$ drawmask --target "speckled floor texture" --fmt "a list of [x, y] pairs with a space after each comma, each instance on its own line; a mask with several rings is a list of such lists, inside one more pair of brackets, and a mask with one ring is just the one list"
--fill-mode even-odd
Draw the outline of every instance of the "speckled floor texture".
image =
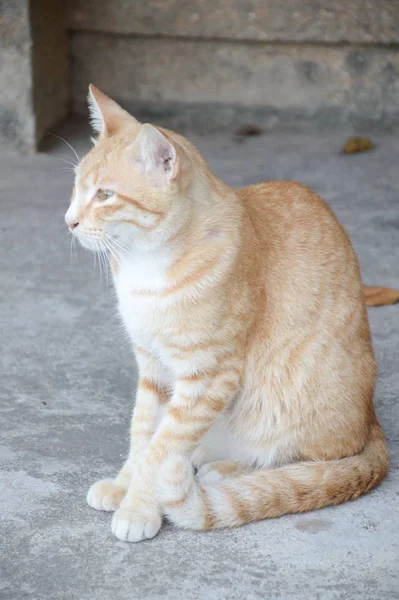
[[[5, 600], [159, 600], [225, 600], [295, 599], [318, 600], [399, 598], [399, 306], [370, 309], [369, 314], [379, 370], [376, 408], [388, 438], [392, 459], [390, 476], [378, 489], [354, 502], [316, 512], [256, 523], [235, 530], [193, 534], [166, 525], [155, 539], [132, 546], [116, 540], [110, 532], [110, 514], [95, 512], [85, 504], [87, 488], [98, 478], [115, 475], [128, 449], [128, 429], [135, 378], [134, 361], [116, 315], [111, 282], [93, 268], [93, 256], [81, 249], [74, 258], [63, 222], [73, 179], [62, 159], [73, 160], [72, 152], [56, 138], [49, 138], [45, 154], [20, 158], [3, 155], [0, 165], [1, 356], [0, 423], [0, 599]], [[361, 155], [343, 156], [339, 152], [346, 135], [335, 132], [331, 135], [267, 134], [238, 142], [232, 134], [205, 137], [191, 136], [220, 176], [236, 187], [266, 179], [295, 179], [310, 185], [328, 201], [348, 231], [360, 256], [364, 282], [399, 286], [399, 143], [396, 136], [375, 136], [376, 150]], [[88, 132], [71, 122], [59, 131], [82, 153], [88, 148]]]

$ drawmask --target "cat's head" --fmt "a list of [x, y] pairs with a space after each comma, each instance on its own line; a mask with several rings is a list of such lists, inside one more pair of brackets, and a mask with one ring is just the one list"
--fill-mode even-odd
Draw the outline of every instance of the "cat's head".
[[93, 147], [76, 168], [76, 176], [70, 206], [65, 216], [67, 225], [83, 246], [95, 251], [101, 248], [123, 247], [136, 250], [146, 250], [161, 244], [173, 234], [189, 213], [187, 194], [192, 175], [192, 163], [196, 158], [196, 151], [187, 140], [171, 132], [146, 124], [141, 124], [115, 102], [91, 85], [89, 91], [89, 104], [93, 128], [98, 135]]

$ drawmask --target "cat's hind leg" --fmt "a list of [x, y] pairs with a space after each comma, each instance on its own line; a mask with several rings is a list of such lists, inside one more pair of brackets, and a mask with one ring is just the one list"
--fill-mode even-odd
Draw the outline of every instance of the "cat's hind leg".
[[[205, 464], [198, 472], [195, 477], [191, 462], [180, 456], [176, 455], [169, 457], [165, 464], [159, 480], [159, 494], [164, 513], [168, 519], [181, 527], [196, 529], [208, 529], [224, 526], [223, 517], [225, 512], [226, 524], [228, 524], [231, 510], [228, 498], [224, 498], [223, 493], [219, 494], [218, 488], [222, 479], [224, 485], [232, 484], [236, 479], [252, 469], [231, 461], [217, 461]], [[208, 492], [210, 488], [217, 497], [222, 512], [218, 514], [218, 522], [216, 525], [213, 504]]]
[[242, 465], [233, 461], [225, 460], [215, 461], [204, 464], [200, 467], [196, 475], [197, 481], [201, 484], [206, 484], [216, 483], [228, 477], [233, 477], [245, 471], [245, 467]]

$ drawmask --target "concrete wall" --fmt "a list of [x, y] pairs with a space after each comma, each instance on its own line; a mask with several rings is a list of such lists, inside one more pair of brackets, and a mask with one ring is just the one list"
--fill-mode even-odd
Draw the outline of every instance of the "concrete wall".
[[35, 127], [33, 115], [32, 92], [31, 53], [31, 45], [29, 12], [27, 2], [16, 3], [0, 0], [0, 85], [1, 89], [0, 102], [0, 144], [3, 148], [5, 145], [23, 149], [33, 147], [35, 138]]
[[391, 128], [399, 125], [399, 0], [205, 0], [0, 0], [0, 146], [21, 150], [36, 150], [45, 133], [70, 111], [87, 115], [86, 100], [87, 88], [90, 80], [141, 118], [180, 128], [190, 125], [203, 129], [234, 128], [242, 123], [254, 122], [266, 128], [288, 129], [345, 127], [347, 131]]
[[397, 0], [183, 0], [70, 0], [69, 5], [69, 25], [72, 30], [103, 32], [124, 35], [158, 35], [255, 41], [290, 42], [314, 42], [335, 43], [343, 42], [362, 43], [380, 43], [387, 44], [399, 41], [399, 14]]
[[75, 112], [84, 113], [87, 84], [92, 81], [142, 118], [155, 119], [181, 127], [193, 121], [202, 128], [230, 127], [249, 120], [268, 128], [334, 127], [340, 124], [356, 130], [396, 126], [399, 122], [399, 54], [396, 45], [399, 41], [399, 4], [393, 0], [254, 0], [149, 0], [101, 2], [93, 0], [74, 0], [69, 5], [72, 101]]
[[15, 150], [29, 151], [36, 150], [45, 132], [67, 114], [68, 106], [68, 78], [67, 35], [61, 0], [0, 0], [0, 147]]
[[68, 114], [69, 108], [69, 88], [68, 69], [69, 65], [68, 50], [68, 38], [66, 26], [66, 15], [64, 9], [65, 3], [61, 0], [31, 0], [31, 28], [33, 45], [32, 50], [32, 67], [34, 84], [33, 97], [33, 103], [36, 122], [36, 144], [38, 145], [46, 132], [50, 130]]

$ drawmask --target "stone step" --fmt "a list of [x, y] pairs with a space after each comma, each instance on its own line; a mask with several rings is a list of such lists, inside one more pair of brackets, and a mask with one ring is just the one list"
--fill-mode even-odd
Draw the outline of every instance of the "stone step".
[[127, 35], [155, 35], [280, 42], [371, 43], [399, 43], [399, 8], [397, 0], [137, 0], [133, 1], [119, 0], [72, 0], [67, 4], [69, 13], [68, 23], [71, 30], [93, 31]]
[[248, 120], [254, 121], [263, 127], [298, 129], [311, 125], [317, 128], [343, 124], [357, 130], [395, 126], [399, 121], [399, 54], [395, 47], [363, 44], [296, 44], [234, 41], [115, 35], [82, 31], [70, 34], [71, 75], [73, 107], [77, 113], [86, 113], [85, 98], [90, 80], [140, 117], [173, 126], [195, 125], [207, 129], [232, 127]]

